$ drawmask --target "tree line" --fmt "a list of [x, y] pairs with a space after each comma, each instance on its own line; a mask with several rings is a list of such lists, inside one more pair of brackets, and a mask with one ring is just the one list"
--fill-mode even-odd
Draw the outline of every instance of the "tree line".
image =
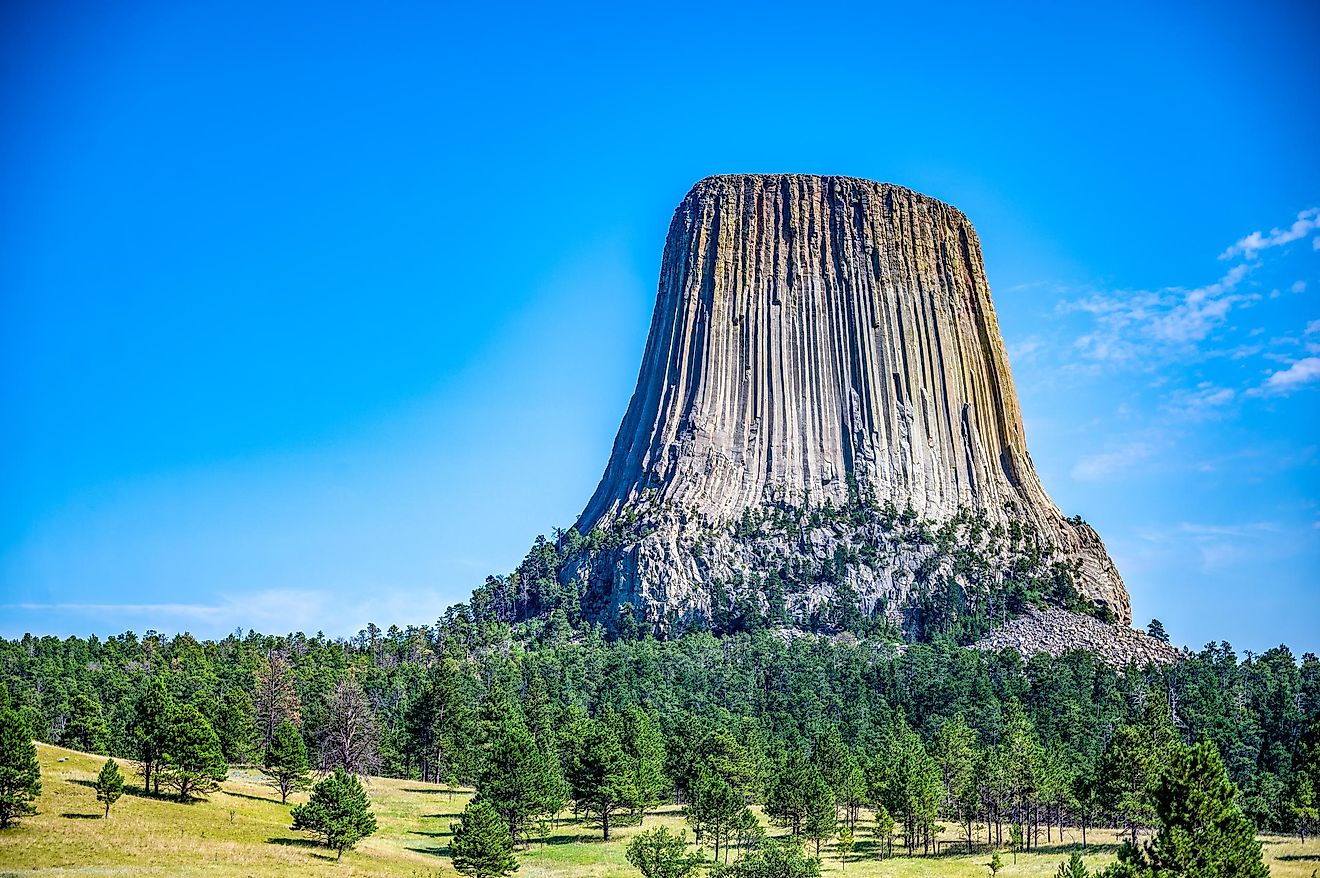
[[1298, 660], [1285, 647], [1239, 658], [1226, 644], [1211, 645], [1171, 667], [1114, 669], [1081, 652], [1055, 658], [976, 653], [946, 641], [902, 647], [878, 638], [695, 633], [673, 641], [606, 639], [600, 630], [551, 616], [514, 626], [478, 619], [461, 606], [432, 626], [383, 631], [371, 626], [352, 639], [237, 633], [216, 642], [160, 635], [0, 640], [0, 677], [8, 686], [12, 710], [37, 739], [135, 761], [148, 788], [183, 798], [204, 794], [231, 764], [265, 765], [284, 796], [306, 782], [297, 766], [475, 785], [522, 843], [566, 808], [592, 820], [604, 835], [664, 800], [686, 805], [694, 834], [720, 856], [748, 847], [754, 833], [742, 809], [752, 803], [807, 842], [873, 830], [858, 823], [864, 812], [894, 821], [886, 843], [913, 854], [934, 850], [937, 824], [958, 826], [966, 844], [1009, 844], [1016, 825], [1029, 846], [1067, 826], [1121, 825], [1132, 835], [1155, 825], [1155, 770], [1171, 747], [1212, 741], [1246, 817], [1266, 831], [1311, 832], [1314, 819], [1320, 662], [1310, 653]]

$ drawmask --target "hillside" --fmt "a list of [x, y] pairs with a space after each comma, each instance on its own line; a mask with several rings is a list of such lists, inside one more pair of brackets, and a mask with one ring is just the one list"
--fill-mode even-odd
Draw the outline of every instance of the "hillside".
[[[445, 787], [408, 780], [371, 778], [368, 787], [380, 829], [336, 864], [329, 853], [289, 830], [288, 809], [257, 774], [238, 770], [210, 800], [187, 805], [128, 793], [116, 805], [109, 820], [102, 820], [91, 783], [104, 758], [39, 744], [43, 783], [39, 814], [0, 835], [0, 876], [93, 874], [199, 876], [210, 878], [320, 874], [414, 878], [455, 875], [446, 856], [450, 821], [460, 813], [470, 793], [449, 794]], [[547, 843], [522, 854], [519, 876], [530, 878], [559, 876], [636, 877], [624, 858], [624, 845], [637, 828], [624, 828], [610, 843], [600, 843], [596, 829], [568, 819], [550, 833]], [[986, 854], [881, 860], [865, 835], [845, 872], [853, 876], [983, 876]], [[1269, 837], [1265, 840], [1266, 860], [1276, 878], [1305, 878], [1320, 864], [1320, 841], [1303, 847], [1294, 840]], [[1067, 843], [1046, 845], [1040, 854], [1022, 855], [1001, 874], [1008, 876], [1049, 876], [1077, 840], [1071, 832]], [[1100, 865], [1112, 858], [1113, 832], [1093, 832], [1089, 863]], [[676, 809], [663, 809], [663, 815], [647, 817], [647, 825], [682, 826]], [[825, 849], [824, 874], [845, 874], [832, 850]]]

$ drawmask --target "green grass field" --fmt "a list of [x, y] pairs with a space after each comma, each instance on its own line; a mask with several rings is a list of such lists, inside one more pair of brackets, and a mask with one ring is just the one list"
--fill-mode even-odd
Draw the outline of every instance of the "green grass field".
[[[138, 787], [130, 787], [105, 821], [91, 785], [105, 758], [38, 744], [43, 786], [37, 815], [0, 834], [0, 875], [156, 875], [222, 878], [249, 876], [299, 876], [309, 874], [419, 878], [454, 875], [447, 854], [450, 822], [460, 814], [469, 794], [411, 781], [371, 778], [368, 787], [380, 830], [336, 863], [331, 853], [290, 830], [289, 810], [257, 772], [236, 771], [209, 800], [186, 805], [142, 796]], [[600, 841], [597, 829], [569, 821], [552, 830], [546, 842], [520, 854], [520, 877], [581, 876], [612, 878], [638, 875], [625, 861], [624, 846], [637, 827], [623, 827], [609, 844]], [[825, 874], [856, 876], [987, 876], [986, 854], [880, 859], [864, 833], [845, 871], [830, 848], [823, 851]], [[1320, 867], [1320, 841], [1301, 846], [1295, 839], [1265, 838], [1265, 850], [1274, 876], [1306, 878]], [[1007, 852], [1005, 876], [1050, 876], [1079, 839], [1071, 836], [1039, 853], [1019, 856], [1016, 866]], [[1088, 865], [1099, 866], [1113, 858], [1114, 833], [1093, 833]], [[682, 827], [682, 816], [674, 808], [646, 818], [646, 826]], [[138, 779], [128, 770], [130, 784]], [[290, 800], [305, 801], [305, 793]]]

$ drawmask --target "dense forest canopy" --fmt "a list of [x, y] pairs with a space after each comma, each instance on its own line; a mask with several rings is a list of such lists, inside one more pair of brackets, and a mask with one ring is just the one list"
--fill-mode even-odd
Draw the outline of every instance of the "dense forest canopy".
[[[885, 795], [888, 773], [905, 746], [937, 765], [954, 738], [986, 766], [995, 754], [1027, 753], [1032, 762], [1034, 807], [1046, 812], [1035, 819], [1146, 820], [1139, 812], [1126, 816], [1121, 796], [1103, 796], [1107, 767], [1127, 735], [1214, 742], [1249, 816], [1264, 830], [1293, 827], [1293, 790], [1314, 772], [1320, 734], [1320, 660], [1309, 653], [1299, 659], [1284, 647], [1238, 657], [1227, 643], [1213, 644], [1169, 667], [1115, 669], [1080, 651], [1055, 658], [981, 653], [939, 637], [930, 643], [898, 644], [881, 638], [755, 630], [720, 637], [704, 632], [662, 642], [643, 632], [610, 640], [598, 626], [574, 626], [562, 612], [512, 626], [459, 605], [433, 626], [368, 627], [351, 639], [237, 632], [219, 641], [129, 632], [111, 637], [34, 637], [0, 641], [0, 678], [37, 739], [141, 760], [140, 712], [151, 688], [161, 685], [172, 703], [193, 705], [211, 723], [230, 762], [259, 762], [277, 726], [288, 722], [300, 729], [316, 767], [350, 766], [396, 776], [479, 783], [496, 739], [517, 747], [522, 734], [561, 762], [545, 769], [557, 777], [570, 775], [574, 734], [590, 735], [593, 721], [620, 728], [627, 715], [658, 732], [663, 751], [661, 799], [694, 797], [705, 765], [722, 764], [726, 779], [749, 801], [766, 802], [793, 759], [833, 748], [864, 777], [858, 801]], [[931, 805], [942, 814], [957, 813], [955, 779], [945, 776]], [[1020, 803], [995, 817], [994, 808], [1007, 807], [980, 795], [974, 819], [1020, 819]], [[371, 752], [344, 754], [345, 723], [353, 726]], [[500, 738], [511, 724], [524, 732]]]

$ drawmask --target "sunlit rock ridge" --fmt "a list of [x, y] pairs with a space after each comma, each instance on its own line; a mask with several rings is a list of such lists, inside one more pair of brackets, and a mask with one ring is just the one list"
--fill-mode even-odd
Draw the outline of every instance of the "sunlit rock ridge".
[[1131, 621], [1127, 591], [1098, 534], [1079, 519], [1066, 519], [1044, 491], [1028, 453], [1023, 423], [974, 228], [960, 210], [899, 186], [846, 177], [803, 175], [722, 175], [697, 182], [675, 211], [665, 246], [655, 307], [636, 387], [603, 477], [576, 525], [590, 543], [572, 552], [560, 578], [578, 584], [585, 613], [612, 626], [621, 610], [661, 630], [697, 628], [728, 617], [729, 606], [754, 607], [790, 624], [831, 624], [841, 601], [910, 629], [943, 614], [936, 592], [957, 586], [956, 612], [1004, 617], [1012, 608], [994, 605], [1006, 582], [1031, 579], [1046, 601], [1067, 600], [1120, 623]]

